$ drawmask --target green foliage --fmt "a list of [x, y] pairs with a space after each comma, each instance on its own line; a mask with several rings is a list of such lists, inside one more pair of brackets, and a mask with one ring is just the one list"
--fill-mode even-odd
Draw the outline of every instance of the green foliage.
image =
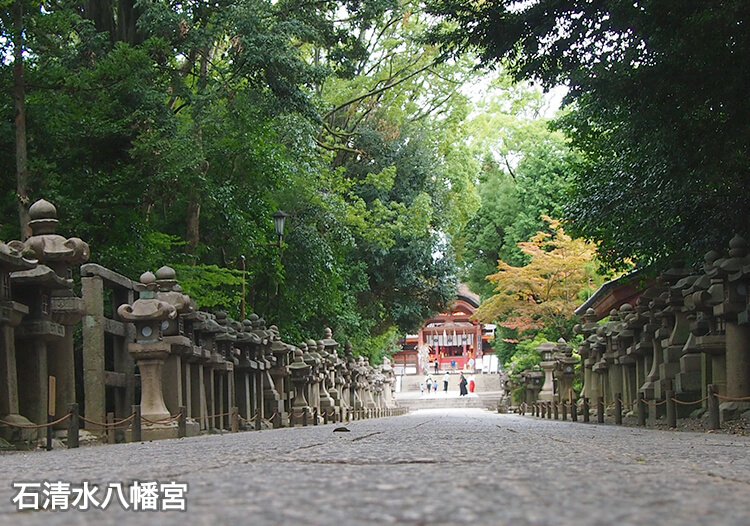
[[646, 0], [637, 2], [619, 1], [604, 2], [543, 0], [535, 2], [455, 2], [451, 0], [430, 0], [430, 12], [444, 17], [433, 33], [433, 41], [442, 45], [447, 54], [474, 49], [484, 64], [507, 64], [517, 78], [533, 79], [548, 87], [564, 83], [569, 89], [569, 113], [558, 122], [581, 154], [574, 174], [572, 198], [565, 208], [574, 235], [583, 235], [598, 241], [601, 261], [614, 268], [623, 268], [632, 260], [641, 265], [664, 265], [673, 257], [698, 262], [708, 250], [723, 248], [734, 232], [747, 236], [750, 228], [746, 216], [736, 211], [748, 209], [750, 154], [750, 101], [747, 96], [750, 72], [745, 66], [750, 48], [750, 35], [744, 24], [750, 17], [750, 4], [741, 0], [719, 1]]
[[213, 265], [201, 265], [197, 266], [177, 265], [174, 268], [184, 293], [188, 294], [196, 303], [199, 308], [213, 312], [223, 309], [231, 317], [237, 319], [239, 315], [239, 307], [241, 300], [241, 286], [244, 274], [240, 271], [223, 268]]

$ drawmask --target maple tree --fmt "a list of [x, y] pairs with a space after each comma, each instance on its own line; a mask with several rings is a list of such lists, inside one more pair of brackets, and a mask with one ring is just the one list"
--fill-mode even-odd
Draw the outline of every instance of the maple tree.
[[515, 267], [499, 259], [497, 272], [486, 277], [495, 287], [495, 293], [481, 304], [473, 317], [482, 322], [497, 322], [500, 326], [521, 332], [551, 325], [564, 337], [574, 310], [580, 303], [579, 294], [589, 288], [589, 280], [596, 280], [595, 266], [592, 262], [596, 251], [595, 245], [582, 239], [573, 239], [565, 233], [559, 221], [543, 215], [542, 219], [547, 223], [547, 230], [538, 232], [527, 241], [516, 243], [521, 251], [530, 257], [528, 265]]

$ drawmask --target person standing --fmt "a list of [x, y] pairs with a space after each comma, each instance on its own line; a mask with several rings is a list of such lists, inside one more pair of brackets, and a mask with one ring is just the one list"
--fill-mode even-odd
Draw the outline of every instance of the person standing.
[[428, 395], [430, 394], [432, 386], [432, 379], [429, 377], [427, 377], [425, 381]]
[[460, 396], [464, 396], [468, 394], [467, 391], [467, 381], [463, 373], [460, 373], [459, 385], [460, 395]]
[[450, 376], [448, 372], [446, 371], [443, 377], [443, 390], [446, 394], [447, 393]]

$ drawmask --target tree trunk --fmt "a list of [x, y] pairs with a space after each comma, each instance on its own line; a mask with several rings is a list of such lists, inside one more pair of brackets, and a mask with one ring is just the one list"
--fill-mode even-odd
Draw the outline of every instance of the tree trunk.
[[188, 250], [190, 254], [195, 255], [195, 251], [199, 243], [200, 221], [200, 214], [201, 204], [195, 192], [191, 192], [187, 210], [187, 228], [186, 233]]
[[16, 0], [13, 5], [13, 55], [14, 59], [13, 72], [14, 85], [13, 93], [15, 116], [16, 168], [18, 210], [21, 235], [21, 240], [26, 240], [31, 234], [29, 223], [30, 219], [27, 206], [29, 202], [28, 190], [27, 151], [24, 72], [23, 61], [24, 38], [23, 9], [21, 1]]

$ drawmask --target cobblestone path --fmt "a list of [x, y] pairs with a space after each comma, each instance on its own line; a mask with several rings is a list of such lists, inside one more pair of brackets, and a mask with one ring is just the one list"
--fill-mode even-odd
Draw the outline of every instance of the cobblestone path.
[[[717, 434], [663, 431], [543, 420], [513, 415], [501, 415], [477, 409], [423, 410], [401, 417], [347, 423], [350, 432], [334, 432], [335, 425], [208, 436], [167, 441], [0, 455], [0, 525], [136, 524], [186, 525], [361, 525], [396, 524], [419, 525], [636, 525], [750, 525], [750, 437]], [[135, 512], [112, 502], [106, 509], [55, 511], [18, 511], [11, 500], [18, 492], [11, 483], [45, 481], [97, 485], [153, 481], [188, 483], [187, 511]]]

